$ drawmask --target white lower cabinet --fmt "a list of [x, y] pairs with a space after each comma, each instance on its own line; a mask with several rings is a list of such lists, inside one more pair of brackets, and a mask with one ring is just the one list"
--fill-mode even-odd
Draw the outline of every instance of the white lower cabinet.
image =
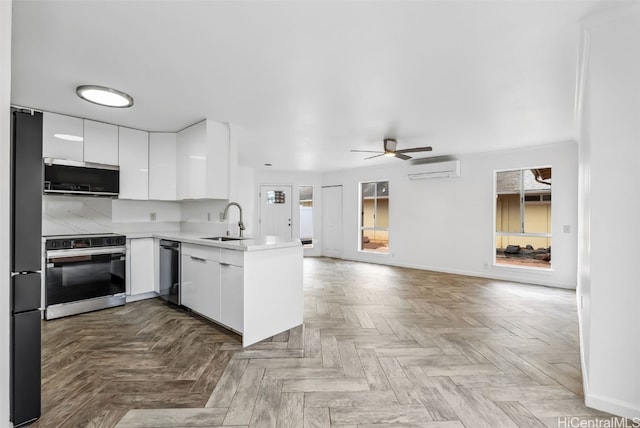
[[214, 321], [220, 321], [220, 274], [219, 249], [183, 244], [181, 250], [182, 254], [181, 277], [181, 301], [182, 305]]
[[182, 305], [210, 319], [236, 331], [242, 333], [244, 316], [244, 283], [243, 252], [182, 243], [182, 267], [181, 301]]
[[304, 303], [302, 266], [303, 254], [302, 246], [287, 246], [271, 248], [264, 250], [237, 250], [182, 242], [181, 253], [182, 305], [215, 322], [241, 334], [243, 347], [248, 346], [302, 324]]
[[140, 238], [138, 239], [129, 239], [127, 263], [127, 270], [128, 294], [132, 296], [152, 292], [155, 290], [154, 266], [154, 242], [153, 238]]
[[230, 328], [238, 332], [243, 332], [244, 309], [244, 302], [243, 298], [244, 294], [244, 268], [240, 266], [236, 266], [225, 263], [221, 263], [221, 315], [220, 322]]

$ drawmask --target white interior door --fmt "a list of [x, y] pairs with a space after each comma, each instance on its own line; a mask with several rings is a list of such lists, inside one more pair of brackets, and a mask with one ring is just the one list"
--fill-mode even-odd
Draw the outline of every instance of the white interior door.
[[342, 257], [342, 186], [322, 187], [322, 255], [330, 257]]
[[261, 185], [259, 194], [260, 200], [260, 235], [263, 237], [268, 235], [273, 236], [278, 236], [286, 240], [292, 240], [292, 203], [291, 199], [292, 191], [292, 186], [273, 186]]

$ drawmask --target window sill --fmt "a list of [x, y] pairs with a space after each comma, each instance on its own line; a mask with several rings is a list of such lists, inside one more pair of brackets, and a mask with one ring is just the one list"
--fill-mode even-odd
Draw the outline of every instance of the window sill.
[[492, 269], [516, 272], [516, 271], [529, 273], [546, 275], [550, 275], [554, 273], [554, 269], [552, 268], [525, 267], [527, 266], [513, 266], [502, 264], [498, 264], [494, 263], [492, 266]]
[[386, 253], [371, 251], [362, 250], [358, 250], [358, 254], [376, 255], [379, 256], [390, 256], [390, 253]]

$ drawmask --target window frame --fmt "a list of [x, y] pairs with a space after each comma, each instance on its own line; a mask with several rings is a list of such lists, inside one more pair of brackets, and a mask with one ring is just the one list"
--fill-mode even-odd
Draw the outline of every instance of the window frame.
[[[494, 268], [517, 269], [521, 269], [535, 271], [549, 272], [553, 271], [553, 257], [548, 267], [519, 266], [500, 263], [497, 263], [496, 244], [498, 236], [511, 236], [553, 239], [553, 205], [553, 190], [554, 186], [552, 185], [549, 194], [551, 199], [547, 202], [551, 205], [551, 218], [550, 233], [524, 232], [525, 213], [525, 203], [524, 174], [521, 173], [519, 190], [520, 206], [520, 229], [522, 232], [501, 232], [497, 230], [497, 202], [498, 196], [497, 181], [498, 173], [504, 172], [519, 171], [538, 169], [549, 168], [553, 171], [553, 165], [545, 165], [543, 166], [518, 167], [499, 169], [493, 171], [493, 196], [492, 251], [492, 265]], [[533, 203], [548, 203], [542, 200], [538, 202]]]
[[[357, 250], [359, 253], [370, 254], [374, 254], [382, 256], [386, 256], [390, 255], [390, 241], [389, 237], [390, 213], [390, 207], [389, 202], [387, 202], [388, 209], [387, 216], [387, 227], [377, 227], [376, 225], [378, 214], [377, 216], [378, 200], [378, 183], [383, 182], [387, 182], [387, 189], [390, 188], [390, 179], [378, 179], [376, 180], [372, 180], [360, 181], [358, 184], [358, 227]], [[381, 231], [387, 231], [387, 247], [389, 248], [387, 252], [379, 252], [371, 250], [363, 249], [362, 235], [364, 230]], [[374, 227], [363, 226], [363, 212], [364, 208], [363, 203], [364, 199], [363, 192], [363, 184], [374, 184]], [[389, 192], [385, 198], [390, 201]]]

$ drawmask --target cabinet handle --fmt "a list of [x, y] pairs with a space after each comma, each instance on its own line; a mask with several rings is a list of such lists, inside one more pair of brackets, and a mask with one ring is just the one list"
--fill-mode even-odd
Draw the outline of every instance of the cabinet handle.
[[206, 261], [205, 259], [193, 256], [190, 256], [191, 259], [195, 261], [203, 262], [207, 262]]
[[230, 264], [228, 263], [220, 262], [220, 265], [223, 266], [230, 266]]

